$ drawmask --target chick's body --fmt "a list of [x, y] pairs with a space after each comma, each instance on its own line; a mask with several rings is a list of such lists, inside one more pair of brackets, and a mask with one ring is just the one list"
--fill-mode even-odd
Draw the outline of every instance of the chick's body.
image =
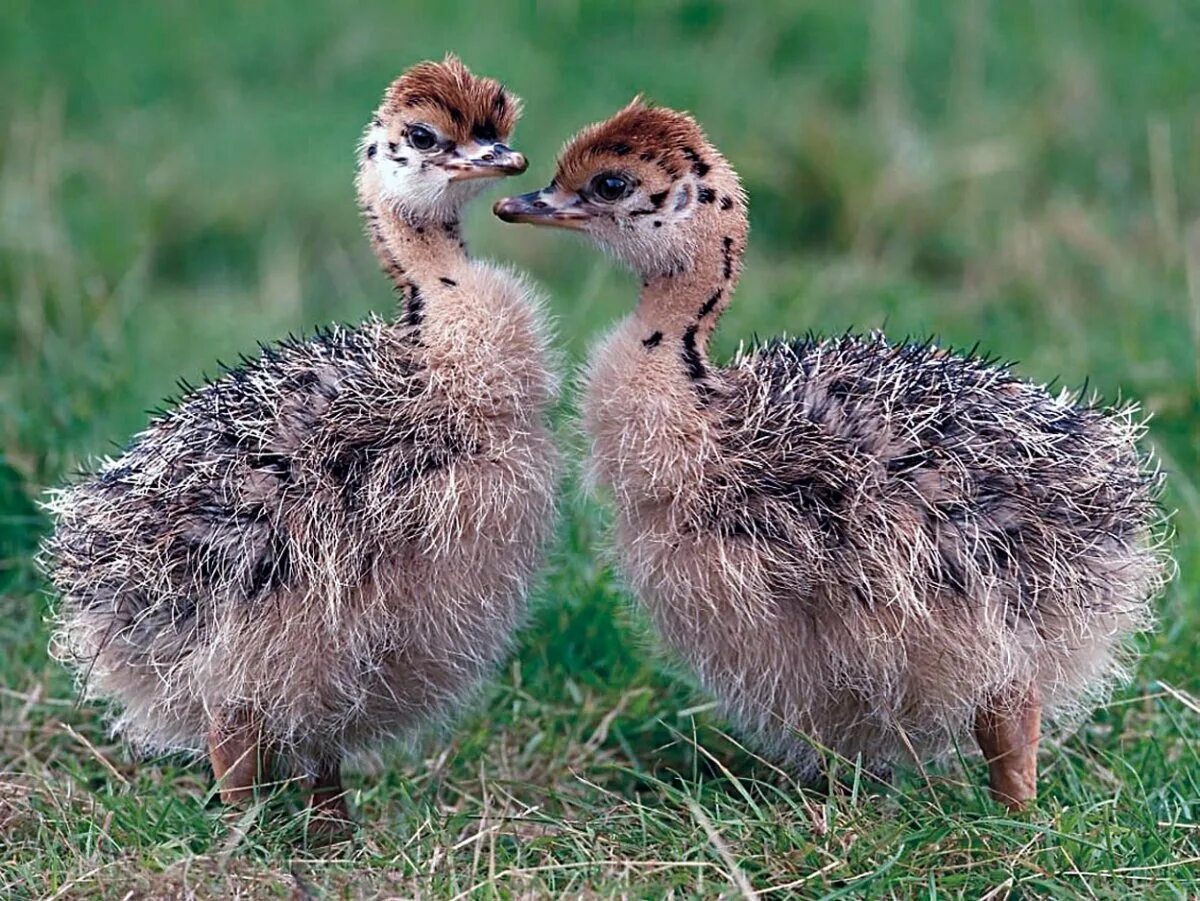
[[586, 128], [565, 146], [549, 187], [496, 204], [501, 219], [578, 229], [639, 272], [642, 288], [636, 308], [590, 355], [582, 403], [595, 478], [615, 495], [618, 553], [635, 593], [663, 637], [733, 717], [808, 775], [819, 761], [804, 738], [885, 769], [894, 760], [937, 757], [973, 733], [990, 764], [993, 794], [1013, 807], [1033, 798], [1041, 712], [1061, 717], [1088, 710], [1121, 672], [1130, 638], [1153, 621], [1152, 602], [1167, 570], [1158, 528], [1158, 474], [1136, 445], [1142, 430], [1132, 407], [1106, 409], [1016, 378], [1007, 367], [931, 345], [893, 344], [878, 336], [773, 341], [719, 367], [708, 356], [709, 339], [736, 286], [748, 237], [747, 201], [735, 172], [690, 116], [636, 101], [606, 122]]
[[698, 406], [693, 388], [654, 366], [619, 331], [593, 363], [586, 391], [588, 428], [595, 440], [592, 465], [617, 498], [617, 542], [625, 572], [663, 637], [741, 724], [805, 773], [814, 774], [817, 758], [797, 734], [874, 765], [941, 755], [969, 735], [977, 713], [1013, 685], [1036, 685], [1047, 714], [1063, 717], [1087, 710], [1121, 673], [1128, 637], [1153, 621], [1148, 603], [1161, 579], [1161, 561], [1151, 536], [1156, 480], [1133, 444], [1141, 430], [1129, 410], [1104, 411], [1015, 378], [1006, 368], [925, 345], [893, 345], [878, 336], [772, 342], [707, 375], [707, 400]]
[[[457, 61], [421, 65], [394, 84], [362, 143], [359, 191], [373, 244], [405, 303], [400, 316], [278, 344], [191, 393], [91, 476], [59, 493], [52, 503], [58, 522], [44, 553], [60, 602], [56, 645], [76, 668], [88, 693], [117, 702], [119, 731], [148, 749], [201, 749], [226, 722], [252, 724], [263, 745], [295, 771], [336, 781], [337, 762], [453, 711], [509, 648], [553, 519], [556, 455], [545, 417], [556, 390], [541, 305], [521, 279], [498, 267], [467, 259], [453, 214], [468, 193], [447, 197], [461, 183], [441, 172], [522, 170], [525, 162], [498, 142], [493, 121], [485, 140], [455, 135], [446, 108], [472, 110], [462, 93], [483, 92], [506, 137], [516, 116], [511, 99], [496, 82], [472, 77]], [[423, 149], [405, 141], [418, 126], [446, 138]], [[430, 210], [413, 206], [413, 196], [434, 199]], [[410, 195], [389, 193], [394, 185], [414, 186]]]
[[480, 290], [490, 294], [489, 323], [454, 322], [461, 339], [453, 349], [431, 345], [432, 323], [423, 323], [423, 343], [411, 326], [377, 321], [269, 349], [257, 360], [202, 388], [138, 437], [126, 453], [55, 501], [59, 522], [50, 547], [56, 584], [64, 595], [62, 646], [86, 668], [91, 691], [122, 701], [121, 732], [152, 748], [198, 747], [215, 710], [231, 701], [257, 711], [266, 730], [307, 766], [326, 756], [352, 751], [448, 711], [506, 651], [552, 519], [555, 453], [543, 417], [553, 391], [533, 309], [522, 285], [494, 269], [462, 277], [455, 289], [478, 303]]

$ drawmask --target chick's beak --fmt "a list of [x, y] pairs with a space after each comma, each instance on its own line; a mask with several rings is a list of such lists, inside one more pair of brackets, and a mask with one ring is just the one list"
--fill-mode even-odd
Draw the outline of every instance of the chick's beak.
[[505, 222], [574, 229], [581, 229], [589, 217], [579, 206], [577, 197], [560, 192], [552, 186], [541, 190], [502, 199], [493, 206], [493, 213]]
[[451, 181], [501, 177], [520, 174], [526, 170], [528, 165], [525, 156], [502, 143], [473, 143], [445, 162], [443, 166], [448, 172]]

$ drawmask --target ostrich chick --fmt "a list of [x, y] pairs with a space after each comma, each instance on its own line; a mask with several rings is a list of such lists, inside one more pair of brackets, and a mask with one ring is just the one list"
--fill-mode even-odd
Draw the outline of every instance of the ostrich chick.
[[488, 179], [524, 172], [525, 158], [505, 145], [519, 114], [519, 101], [496, 81], [475, 77], [455, 58], [418, 64], [390, 85], [359, 146], [357, 188], [370, 239], [402, 302], [395, 322], [372, 318], [356, 328], [332, 327], [307, 340], [286, 340], [190, 393], [86, 479], [57, 493], [50, 505], [58, 523], [42, 554], [58, 594], [56, 649], [76, 669], [85, 692], [117, 703], [116, 730], [146, 750], [207, 749], [225, 801], [244, 800], [264, 776], [269, 759], [311, 782], [315, 812], [344, 819], [340, 762], [451, 713], [507, 651], [553, 519], [556, 455], [545, 417], [556, 390], [539, 303], [522, 280], [503, 269], [469, 260], [459, 234], [458, 210]]
[[734, 171], [690, 116], [634, 102], [609, 121], [585, 129], [565, 147], [549, 188], [497, 203], [500, 219], [580, 230], [637, 271], [643, 280], [638, 307], [597, 347], [588, 368], [583, 406], [595, 477], [616, 496], [618, 550], [629, 581], [663, 637], [739, 722], [770, 750], [813, 777], [820, 762], [809, 741], [886, 770], [894, 760], [937, 758], [972, 731], [989, 763], [992, 796], [1015, 808], [1034, 798], [1040, 717], [1084, 712], [1120, 674], [1129, 637], [1152, 623], [1151, 601], [1163, 581], [1164, 563], [1156, 529], [1158, 477], [1134, 444], [1140, 433], [1132, 408], [1106, 409], [1016, 378], [1006, 367], [925, 344], [892, 344], [879, 335], [771, 341], [719, 368], [709, 360], [708, 341], [738, 279], [748, 231], [746, 199]]

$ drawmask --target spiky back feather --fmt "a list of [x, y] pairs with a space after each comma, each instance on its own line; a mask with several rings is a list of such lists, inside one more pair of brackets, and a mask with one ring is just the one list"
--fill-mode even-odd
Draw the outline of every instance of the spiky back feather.
[[[155, 749], [198, 748], [215, 708], [242, 703], [255, 711], [281, 749], [303, 768], [364, 748], [450, 711], [504, 652], [519, 618], [552, 516], [556, 454], [543, 418], [553, 390], [540, 335], [525, 341], [500, 369], [478, 369], [479, 356], [465, 339], [449, 355], [466, 354], [469, 366], [445, 360], [436, 368], [418, 330], [373, 319], [357, 328], [336, 327], [273, 346], [190, 393], [93, 474], [55, 494], [50, 504], [58, 524], [43, 548], [43, 561], [62, 599], [57, 612], [56, 651], [76, 667], [87, 693], [117, 700], [122, 708], [117, 725], [135, 742]], [[536, 328], [515, 311], [505, 328], [535, 335]]]
[[1158, 500], [1161, 478], [1152, 459], [1137, 449], [1144, 430], [1134, 405], [1111, 407], [1019, 379], [1003, 364], [926, 344], [891, 344], [878, 335], [776, 340], [741, 353], [728, 368], [711, 370], [703, 393], [687, 388], [677, 371], [653, 369], [644, 348], [619, 332], [594, 361], [587, 393], [595, 470], [618, 498], [618, 546], [631, 583], [667, 641], [735, 717], [804, 770], [814, 763], [803, 734], [848, 755], [886, 762], [909, 755], [936, 756], [968, 737], [974, 712], [1015, 682], [1036, 680], [1051, 714], [1065, 720], [1093, 705], [1122, 674], [1129, 638], [1154, 622], [1152, 603], [1168, 572]]

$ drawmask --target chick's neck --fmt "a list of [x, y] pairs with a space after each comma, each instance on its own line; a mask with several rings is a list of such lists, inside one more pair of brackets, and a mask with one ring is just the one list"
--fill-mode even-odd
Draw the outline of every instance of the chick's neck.
[[393, 283], [399, 301], [401, 319], [414, 327], [422, 322], [426, 302], [446, 287], [455, 285], [455, 274], [469, 262], [456, 213], [440, 219], [417, 220], [410, 217], [401, 205], [384, 198], [369, 173], [360, 172], [358, 187], [360, 207], [370, 242], [384, 272]]
[[715, 191], [719, 198], [705, 203], [685, 225], [693, 230], [691, 245], [695, 248], [690, 260], [672, 270], [644, 278], [634, 319], [643, 332], [642, 342], [649, 350], [658, 347], [677, 350], [691, 378], [702, 378], [706, 371], [709, 340], [735, 289], [740, 275], [748, 232], [744, 203], [736, 192]]

